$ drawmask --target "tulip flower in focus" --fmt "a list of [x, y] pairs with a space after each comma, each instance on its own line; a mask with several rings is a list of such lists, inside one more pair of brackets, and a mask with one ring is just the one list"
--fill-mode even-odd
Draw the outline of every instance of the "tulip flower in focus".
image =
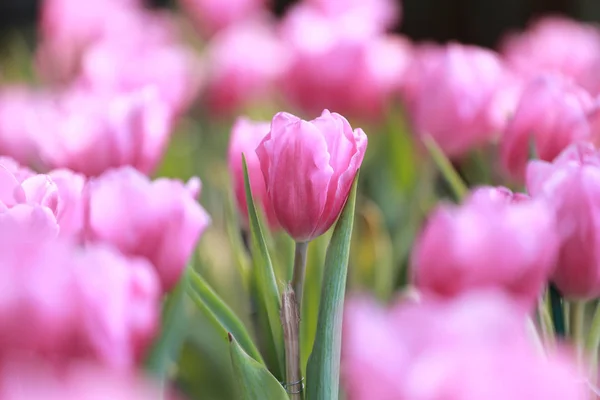
[[179, 0], [180, 5], [192, 19], [196, 23], [198, 30], [206, 36], [210, 36], [228, 27], [241, 23], [245, 20], [253, 17], [266, 11], [267, 0], [230, 0], [226, 1], [216, 0]]
[[224, 30], [214, 37], [209, 44], [207, 49], [208, 81], [206, 91], [206, 103], [210, 109], [220, 114], [232, 114], [243, 109], [273, 99], [275, 86], [280, 80], [289, 65], [289, 53], [282, 42], [277, 36], [272, 21], [264, 19], [253, 19], [232, 26]]
[[591, 133], [588, 115], [594, 105], [593, 99], [587, 92], [563, 77], [554, 75], [545, 75], [531, 81], [525, 87], [514, 115], [508, 123], [501, 141], [501, 158], [505, 169], [518, 179], [524, 179], [526, 165], [529, 157], [530, 145], [534, 144], [537, 157], [543, 160], [551, 161], [565, 148], [572, 143], [590, 138]]
[[558, 250], [558, 238], [555, 232], [555, 223], [552, 209], [544, 202], [525, 199], [521, 196], [514, 196], [506, 189], [483, 188], [476, 191], [461, 206], [443, 205], [438, 207], [429, 218], [413, 250], [412, 268], [413, 278], [417, 287], [425, 292], [447, 297], [456, 296], [468, 290], [490, 288], [503, 291], [529, 310], [535, 303], [552, 271]]
[[143, 257], [152, 262], [160, 278], [163, 291], [168, 291], [177, 283], [201, 235], [210, 222], [209, 216], [196, 200], [199, 194], [199, 182], [196, 177], [186, 185], [179, 181], [164, 178], [153, 181], [131, 167], [111, 170], [88, 182], [84, 195], [88, 202], [86, 210], [86, 239], [91, 242], [104, 242], [112, 244], [125, 254]]
[[161, 99], [153, 88], [146, 88], [135, 92], [119, 94], [99, 93], [86, 90], [72, 90], [61, 95], [47, 120], [46, 131], [37, 133], [35, 139], [41, 160], [48, 169], [67, 168], [87, 176], [96, 176], [111, 168], [130, 165], [147, 174], [152, 173], [160, 161], [169, 139], [172, 127], [172, 109]]
[[279, 224], [297, 242], [307, 242], [319, 236], [328, 230], [337, 219], [345, 203], [354, 179], [365, 155], [367, 144], [367, 136], [361, 128], [353, 129], [343, 116], [324, 110], [321, 116], [311, 121], [305, 121], [293, 115], [283, 112], [277, 113], [272, 120], [270, 131], [256, 149], [267, 191]]
[[569, 357], [549, 351], [547, 355], [540, 353], [526, 332], [525, 318], [508, 298], [493, 293], [473, 292], [451, 301], [425, 301], [421, 303], [398, 303], [387, 311], [371, 301], [363, 299], [351, 299], [346, 306], [344, 321], [344, 337], [342, 353], [342, 381], [349, 400], [391, 399], [420, 400], [459, 399], [463, 400], [498, 399], [530, 400], [535, 398], [557, 400], [585, 400], [588, 388]]
[[[414, 76], [409, 76], [404, 97], [409, 119], [417, 135], [431, 135], [449, 157], [460, 157], [470, 150], [487, 142], [499, 135], [503, 128], [504, 120], [498, 119], [497, 100], [497, 93], [510, 78], [500, 58], [493, 52], [478, 47], [456, 44], [451, 44], [445, 47], [427, 47], [425, 51], [417, 53], [415, 61], [417, 67], [408, 69]], [[424, 60], [418, 59], [425, 56]]]
[[532, 77], [544, 72], [559, 73], [571, 78], [578, 84], [595, 95], [600, 93], [600, 78], [597, 73], [600, 63], [600, 30], [597, 26], [580, 22], [557, 16], [551, 16], [538, 19], [531, 24], [525, 32], [509, 34], [504, 40], [501, 46], [501, 52], [509, 65], [524, 76]]
[[83, 249], [69, 242], [40, 235], [39, 226], [0, 218], [0, 283], [1, 296], [0, 301], [0, 352], [2, 360], [27, 354], [47, 359], [62, 365], [73, 359], [87, 359], [97, 361], [111, 368], [129, 369], [135, 366], [154, 335], [157, 326], [159, 311], [159, 283], [151, 265], [143, 259], [128, 259], [111, 249], [104, 247], [90, 247]]
[[233, 182], [233, 187], [238, 209], [246, 226], [248, 222], [248, 211], [246, 203], [243, 165], [242, 162], [242, 154], [244, 154], [248, 170], [252, 191], [254, 201], [261, 206], [271, 229], [278, 229], [278, 224], [277, 219], [272, 208], [263, 177], [259, 160], [256, 154], [256, 148], [268, 133], [271, 125], [267, 122], [252, 121], [246, 118], [240, 117], [236, 121], [232, 129], [229, 143], [228, 158], [229, 171]]
[[600, 256], [597, 251], [600, 245], [600, 205], [597, 200], [600, 195], [600, 155], [591, 144], [574, 144], [564, 150], [558, 158], [551, 163], [538, 160], [530, 161], [527, 170], [527, 187], [532, 196], [546, 199], [553, 207], [557, 223], [557, 228], [560, 240], [560, 252], [552, 279], [563, 295], [572, 298], [597, 298], [600, 294]]

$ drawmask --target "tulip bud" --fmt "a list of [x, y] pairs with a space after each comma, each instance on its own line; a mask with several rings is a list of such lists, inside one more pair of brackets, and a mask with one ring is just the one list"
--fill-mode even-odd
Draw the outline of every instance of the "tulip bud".
[[533, 80], [525, 87], [514, 115], [506, 127], [501, 143], [501, 157], [504, 168], [516, 178], [523, 180], [527, 161], [529, 157], [529, 147], [533, 140], [537, 157], [543, 160], [551, 161], [566, 147], [571, 143], [588, 138], [590, 134], [590, 126], [587, 115], [593, 106], [593, 100], [588, 93], [568, 80], [560, 76], [547, 75]]
[[256, 204], [260, 204], [271, 229], [278, 229], [278, 223], [268, 196], [260, 165], [260, 162], [256, 154], [256, 148], [263, 139], [269, 133], [270, 125], [268, 122], [255, 122], [245, 118], [239, 117], [235, 123], [232, 129], [229, 146], [228, 159], [229, 169], [233, 183], [233, 187], [236, 199], [237, 206], [243, 219], [243, 223], [247, 225], [248, 221], [248, 211], [246, 203], [244, 176], [242, 161], [242, 153], [244, 154], [248, 170], [254, 200]]
[[462, 206], [441, 205], [435, 210], [419, 237], [413, 254], [412, 265], [413, 277], [418, 288], [442, 296], [455, 296], [471, 289], [491, 288], [504, 291], [529, 309], [534, 304], [553, 268], [558, 248], [558, 241], [554, 229], [555, 223], [552, 211], [545, 202], [523, 199], [522, 195], [514, 198], [507, 189], [486, 188], [475, 191]]
[[347, 120], [339, 114], [324, 110], [321, 116], [311, 121], [305, 121], [289, 113], [281, 112], [275, 115], [272, 121], [270, 131], [256, 149], [268, 194], [278, 221], [285, 231], [298, 242], [305, 242], [313, 239], [327, 231], [337, 219], [345, 203], [357, 172], [362, 162], [367, 146], [367, 137], [361, 128], [353, 130]]
[[563, 295], [573, 298], [595, 298], [600, 296], [600, 255], [597, 250], [600, 246], [600, 205], [597, 200], [600, 195], [600, 154], [589, 144], [576, 144], [566, 148], [553, 163], [535, 160], [530, 162], [527, 169], [527, 187], [532, 196], [545, 198], [553, 207], [557, 223], [557, 229], [560, 240], [560, 252], [552, 279]]
[[109, 242], [127, 255], [144, 257], [153, 263], [160, 278], [163, 290], [170, 290], [178, 281], [203, 231], [210, 224], [210, 219], [205, 210], [198, 204], [193, 196], [198, 192], [197, 184], [185, 186], [182, 182], [168, 179], [159, 179], [153, 182], [137, 171], [129, 167], [112, 170], [88, 182], [84, 196], [87, 200], [86, 238], [93, 242]]

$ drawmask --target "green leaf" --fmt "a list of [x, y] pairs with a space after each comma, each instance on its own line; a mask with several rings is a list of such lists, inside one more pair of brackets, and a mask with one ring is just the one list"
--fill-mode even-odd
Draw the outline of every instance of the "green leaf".
[[455, 195], [458, 200], [462, 200], [468, 192], [468, 188], [463, 181], [441, 149], [431, 136], [426, 136], [423, 140], [435, 163], [442, 174], [450, 186]]
[[257, 362], [245, 352], [235, 339], [231, 333], [228, 335], [230, 343], [230, 352], [235, 378], [238, 385], [238, 395], [240, 399], [247, 400], [287, 400], [288, 396], [284, 388], [270, 372], [261, 364]]
[[271, 260], [263, 234], [257, 211], [253, 199], [249, 176], [245, 156], [242, 155], [246, 197], [251, 235], [251, 248], [253, 263], [253, 268], [254, 276], [258, 291], [262, 296], [262, 298], [273, 339], [279, 366], [279, 375], [284, 377], [285, 365], [285, 359], [283, 337], [283, 330], [280, 321], [279, 314], [281, 306], [281, 300]]
[[189, 266], [182, 276], [178, 284], [169, 295], [163, 306], [161, 328], [160, 336], [156, 339], [146, 359], [145, 364], [147, 370], [156, 377], [161, 380], [165, 378], [169, 366], [176, 358], [185, 338], [185, 331], [184, 326], [186, 322], [185, 315], [185, 287], [189, 278]]
[[222, 299], [218, 296], [203, 278], [196, 272], [190, 270], [190, 276], [188, 288], [188, 293], [196, 305], [204, 311], [210, 314], [211, 320], [222, 328], [224, 332], [232, 332], [239, 338], [240, 344], [251, 357], [264, 365], [264, 362], [250, 335], [241, 321]]
[[397, 187], [400, 191], [405, 192], [412, 188], [417, 178], [418, 159], [418, 155], [416, 151], [412, 135], [407, 126], [405, 117], [403, 112], [396, 107], [391, 107], [386, 118], [387, 132], [387, 139], [384, 143], [388, 158], [389, 167]]
[[311, 400], [331, 400], [338, 399], [339, 385], [343, 306], [345, 294], [350, 246], [353, 226], [358, 178], [357, 174], [347, 201], [334, 230], [326, 255], [317, 329], [313, 350], [309, 358], [307, 369], [307, 398]]

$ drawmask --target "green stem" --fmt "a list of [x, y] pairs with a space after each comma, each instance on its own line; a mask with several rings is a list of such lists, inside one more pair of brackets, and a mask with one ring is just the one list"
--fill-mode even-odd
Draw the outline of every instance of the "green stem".
[[584, 338], [584, 328], [585, 312], [586, 302], [582, 301], [573, 301], [570, 314], [571, 320], [570, 324], [571, 332], [570, 330], [571, 337], [576, 347], [578, 360], [582, 361], [583, 354]]
[[295, 251], [293, 273], [291, 284], [294, 291], [298, 308], [299, 314], [302, 308], [302, 298], [305, 275], [307, 255], [308, 242], [296, 242]]
[[552, 320], [546, 299], [542, 299], [538, 304], [538, 311], [539, 321], [541, 328], [542, 334], [546, 345], [555, 345], [555, 334]]
[[590, 368], [591, 376], [595, 377], [597, 373], [598, 369], [598, 355], [600, 343], [600, 302], [598, 302], [592, 319], [590, 331], [587, 339], [586, 346], [586, 351], [590, 357]]

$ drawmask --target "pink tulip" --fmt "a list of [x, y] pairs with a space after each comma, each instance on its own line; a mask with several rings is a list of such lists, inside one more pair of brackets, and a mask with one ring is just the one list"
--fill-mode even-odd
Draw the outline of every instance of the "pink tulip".
[[413, 253], [412, 270], [414, 281], [419, 289], [442, 296], [451, 297], [472, 289], [492, 288], [506, 292], [528, 309], [533, 306], [552, 271], [558, 250], [558, 238], [555, 233], [555, 222], [551, 208], [544, 202], [524, 199], [520, 196], [513, 197], [507, 189], [496, 190], [491, 188], [477, 191], [461, 206], [441, 205], [433, 212], [418, 239]]
[[73, 172], [67, 169], [51, 171], [48, 175], [52, 181], [57, 185], [59, 200], [57, 211], [57, 220], [60, 226], [60, 234], [64, 236], [69, 236], [82, 237], [84, 226], [84, 206], [83, 191], [86, 180], [84, 176]]
[[289, 52], [285, 47], [283, 42], [277, 37], [274, 27], [274, 22], [264, 19], [253, 19], [232, 26], [222, 31], [212, 39], [207, 49], [208, 81], [206, 91], [206, 102], [208, 107], [215, 112], [221, 114], [234, 114], [245, 108], [271, 100], [274, 94], [275, 84], [280, 80], [289, 64]]
[[168, 141], [172, 127], [172, 114], [168, 105], [158, 97], [158, 93], [152, 87], [135, 92], [118, 95], [77, 90], [68, 92], [59, 98], [51, 116], [48, 120], [47, 131], [41, 132], [35, 137], [41, 159], [48, 169], [59, 168], [67, 168], [87, 176], [96, 176], [111, 168], [130, 165], [147, 174], [151, 173], [159, 163]]
[[90, 180], [85, 190], [88, 201], [87, 207], [86, 236], [89, 241], [110, 243], [125, 254], [143, 257], [152, 262], [160, 278], [163, 291], [170, 290], [178, 281], [195, 248], [197, 241], [211, 220], [205, 211], [196, 201], [199, 189], [199, 181], [195, 177], [187, 188], [182, 182], [168, 179], [159, 179], [153, 182], [133, 168], [126, 167], [109, 171], [97, 178]]
[[411, 46], [408, 41], [400, 37], [386, 36], [368, 31], [364, 23], [349, 23], [341, 18], [334, 18], [324, 15], [313, 7], [299, 5], [290, 11], [282, 24], [282, 36], [292, 53], [290, 65], [282, 79], [281, 86], [284, 96], [295, 106], [309, 113], [316, 113], [325, 108], [338, 110], [346, 115], [364, 119], [377, 119], [381, 117], [392, 96], [401, 84], [411, 55]]
[[420, 53], [423, 60], [416, 59], [416, 68], [409, 69], [413, 75], [408, 78], [405, 97], [407, 109], [413, 128], [418, 135], [431, 135], [449, 157], [460, 157], [473, 148], [485, 144], [501, 132], [503, 121], [498, 119], [496, 107], [497, 93], [509, 77], [499, 57], [493, 52], [475, 47], [456, 44], [451, 44], [445, 47], [428, 47]]
[[240, 117], [236, 121], [232, 129], [229, 145], [228, 158], [229, 170], [233, 183], [233, 187], [238, 209], [242, 217], [243, 222], [246, 226], [248, 222], [248, 211], [246, 202], [243, 165], [242, 162], [242, 154], [244, 154], [246, 160], [254, 201], [262, 207], [262, 211], [266, 217], [269, 225], [272, 230], [276, 230], [279, 226], [266, 189], [261, 169], [260, 162], [255, 152], [256, 148], [269, 132], [271, 125], [267, 122], [255, 122], [246, 118]]
[[305, 121], [288, 113], [282, 112], [275, 114], [271, 124], [271, 130], [256, 149], [268, 194], [278, 221], [285, 231], [298, 242], [309, 241], [326, 232], [337, 219], [345, 203], [355, 177], [364, 157], [367, 146], [367, 137], [361, 128], [353, 130], [344, 116], [324, 110], [321, 116], [311, 121]]
[[462, 400], [503, 399], [527, 400], [532, 398], [585, 400], [588, 388], [569, 357], [549, 351], [542, 355], [527, 336], [525, 318], [508, 299], [495, 293], [469, 293], [451, 302], [426, 300], [419, 303], [397, 303], [391, 310], [385, 310], [371, 301], [356, 299], [347, 303], [344, 319], [344, 338], [342, 352], [342, 380], [349, 400], [383, 399], [416, 400], [458, 399]]
[[590, 95], [585, 91], [571, 82], [559, 76], [551, 76], [547, 75], [531, 81], [525, 88], [515, 114], [508, 124], [501, 140], [501, 158], [505, 169], [518, 179], [523, 179], [531, 145], [533, 142], [538, 157], [543, 160], [551, 161], [566, 147], [571, 143], [588, 139], [591, 135], [588, 114], [593, 106], [593, 101]]
[[529, 77], [534, 76], [542, 72], [551, 72], [563, 74], [573, 79], [584, 88], [594, 94], [598, 94], [600, 90], [600, 79], [596, 71], [600, 66], [600, 30], [597, 26], [580, 22], [557, 16], [543, 17], [535, 21], [529, 26], [528, 30], [522, 33], [513, 33], [507, 36], [501, 45], [501, 51], [507, 61], [515, 70]]
[[576, 298], [595, 298], [600, 296], [600, 258], [596, 250], [600, 244], [600, 206], [596, 200], [600, 192], [600, 154], [589, 144], [574, 144], [563, 151], [553, 163], [535, 160], [530, 162], [527, 169], [527, 187], [532, 196], [546, 199], [553, 207], [557, 222], [557, 228], [560, 239], [560, 250], [556, 269], [552, 278], [561, 292], [566, 296]]
[[330, 18], [345, 18], [364, 25], [368, 25], [372, 29], [374, 33], [380, 33], [392, 27], [400, 21], [401, 17], [401, 7], [399, 2], [388, 0], [306, 0], [306, 3], [317, 9]]
[[48, 365], [40, 365], [39, 361], [12, 360], [0, 366], [0, 397], [4, 400], [102, 400], [106, 399], [117, 400], [172, 400], [176, 399], [163, 391], [153, 382], [136, 374], [119, 374], [99, 367], [90, 363], [77, 363], [59, 371]]
[[[149, 263], [141, 259], [126, 259], [114, 250], [102, 247], [90, 247], [83, 249], [67, 241], [58, 240], [44, 234], [36, 224], [28, 224], [21, 220], [4, 218], [5, 214], [0, 214], [0, 338], [0, 357], [2, 361], [23, 355], [42, 357], [62, 365], [73, 359], [86, 359], [98, 361], [109, 367], [119, 369], [129, 369], [135, 366], [156, 330], [159, 312], [159, 286], [157, 278]], [[20, 205], [9, 210], [12, 212], [28, 205]]]
[[179, 0], [180, 4], [196, 24], [198, 28], [205, 36], [209, 36], [228, 27], [233, 26], [266, 11], [267, 0], [230, 0], [226, 1], [214, 0]]

